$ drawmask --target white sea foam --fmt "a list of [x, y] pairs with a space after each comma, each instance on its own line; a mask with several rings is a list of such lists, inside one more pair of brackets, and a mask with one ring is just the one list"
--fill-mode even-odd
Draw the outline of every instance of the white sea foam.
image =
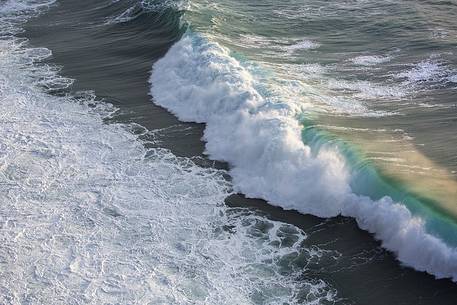
[[448, 76], [450, 72], [449, 68], [443, 63], [435, 59], [431, 58], [420, 62], [416, 64], [410, 69], [400, 73], [395, 76], [401, 79], [405, 79], [406, 83], [416, 85], [423, 83], [432, 82], [440, 82]]
[[[332, 302], [336, 293], [321, 280], [307, 281], [299, 278], [303, 270], [292, 262], [318, 260], [322, 254], [316, 247], [310, 250], [301, 245], [307, 234], [293, 226], [269, 220], [246, 211], [227, 208], [223, 202], [232, 189], [222, 171], [198, 167], [188, 159], [178, 158], [167, 151], [156, 148], [149, 149], [123, 124], [106, 124], [102, 121], [116, 109], [96, 100], [89, 92], [78, 96], [53, 96], [46, 92], [62, 89], [60, 83], [69, 83], [56, 74], [58, 70], [39, 61], [51, 55], [50, 50], [30, 48], [25, 40], [9, 36], [0, 41], [0, 102], [2, 109], [0, 116], [0, 231], [0, 304], [11, 304], [246, 304], [309, 303]], [[19, 27], [24, 18], [15, 19], [17, 11], [12, 10], [9, 27]], [[48, 86], [42, 86], [43, 79]], [[35, 0], [29, 3], [40, 4]]]
[[298, 67], [296, 69], [300, 72], [306, 75], [312, 76], [313, 75], [322, 75], [326, 70], [324, 66], [314, 63], [312, 64], [306, 64], [298, 65]]
[[[119, 14], [115, 16], [108, 18], [104, 25], [115, 24], [120, 24], [132, 21], [139, 17], [144, 11], [149, 11], [160, 12], [166, 10], [166, 9], [181, 10], [187, 9], [189, 5], [189, 0], [142, 0], [140, 1], [133, 1], [130, 7], [126, 9]], [[120, 1], [118, 0], [116, 1], [112, 1], [112, 3], [116, 3]]]
[[361, 56], [358, 56], [350, 60], [355, 64], [358, 65], [367, 66], [371, 66], [380, 64], [388, 62], [391, 60], [391, 57], [387, 56], [366, 55]]
[[[259, 77], [256, 73], [259, 69], [252, 69], [249, 65], [247, 67], [251, 74], [257, 75], [255, 81], [256, 85], [267, 83], [271, 83], [271, 79], [274, 78], [274, 84], [268, 87], [269, 93], [273, 93], [274, 97], [278, 100], [288, 100], [287, 104], [289, 108], [293, 106], [296, 110], [309, 113], [329, 113], [336, 115], [367, 117], [378, 117], [392, 115], [397, 113], [385, 111], [369, 109], [366, 102], [362, 99], [385, 97], [398, 97], [402, 96], [403, 92], [392, 89], [388, 86], [377, 85], [369, 82], [354, 82], [332, 79], [327, 82], [321, 80], [329, 77], [331, 69], [317, 64], [297, 64], [277, 63], [279, 64], [268, 64], [269, 71], [275, 71], [276, 76], [265, 80]], [[270, 101], [272, 98], [272, 94], [270, 94]], [[258, 91], [265, 91], [263, 88]]]
[[187, 0], [141, 0], [141, 4], [143, 8], [153, 11], [162, 11], [170, 8], [176, 10], [185, 10], [190, 8], [191, 1]]
[[320, 44], [314, 41], [305, 39], [300, 40], [294, 39], [288, 39], [277, 37], [269, 37], [250, 34], [240, 34], [239, 41], [241, 42], [241, 46], [249, 46], [250, 48], [261, 49], [261, 51], [270, 50], [274, 52], [275, 56], [281, 56], [285, 52], [285, 56], [291, 56], [292, 53], [298, 52], [301, 50], [306, 50], [319, 48]]
[[341, 214], [355, 218], [361, 227], [375, 234], [383, 243], [384, 247], [394, 252], [404, 264], [431, 273], [438, 277], [450, 277], [457, 281], [457, 251], [438, 238], [426, 232], [424, 220], [412, 215], [405, 206], [386, 197], [377, 201], [353, 194], [350, 187], [351, 172], [337, 148], [329, 142], [314, 151], [301, 140], [301, 126], [296, 118], [299, 110], [294, 104], [266, 98], [255, 89], [256, 85], [253, 77], [241, 64], [229, 55], [229, 51], [217, 44], [195, 34], [188, 34], [168, 51], [166, 56], [154, 65], [151, 80], [151, 92], [154, 102], [170, 110], [182, 120], [207, 123], [204, 138], [207, 142], [206, 150], [211, 158], [227, 161], [233, 166], [230, 172], [236, 189], [251, 197], [259, 197], [286, 208], [325, 217]]
[[240, 34], [239, 40], [243, 45], [247, 45], [252, 48], [265, 49], [265, 48], [278, 49], [278, 46], [287, 43], [287, 41], [282, 39], [270, 37], [248, 34]]
[[394, 98], [398, 99], [407, 96], [408, 94], [407, 90], [402, 88], [383, 85], [378, 85], [368, 81], [358, 81], [354, 82], [341, 80], [329, 80], [328, 85], [330, 89], [343, 90], [349, 91], [354, 93], [355, 97], [366, 99], [385, 98], [389, 99]]
[[448, 80], [449, 81], [455, 83], [457, 83], [457, 74], [453, 74], [455, 75], [452, 75], [447, 78]]
[[296, 42], [292, 45], [284, 47], [284, 49], [288, 51], [289, 52], [295, 52], [300, 50], [315, 49], [321, 46], [320, 45], [320, 44], [316, 42], [309, 40], [304, 40]]
[[139, 12], [140, 12], [141, 8], [138, 4], [135, 5], [130, 7], [117, 16], [109, 18], [107, 22], [104, 24], [116, 24], [125, 23], [135, 19], [137, 17]]

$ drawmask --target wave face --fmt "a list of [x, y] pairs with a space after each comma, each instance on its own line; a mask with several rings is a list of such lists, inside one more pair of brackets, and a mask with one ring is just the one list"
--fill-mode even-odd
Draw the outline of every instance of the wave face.
[[[239, 190], [252, 197], [268, 198], [272, 202], [283, 202], [286, 208], [295, 209], [323, 217], [331, 217], [340, 213], [345, 194], [349, 192], [349, 175], [344, 161], [336, 151], [330, 147], [321, 150], [315, 155], [308, 146], [304, 145], [301, 136], [301, 126], [295, 118], [297, 111], [285, 103], [272, 103], [262, 97], [254, 87], [252, 76], [218, 44], [210, 43], [199, 37], [189, 35], [184, 38], [170, 50], [166, 57], [155, 65], [151, 80], [152, 92], [156, 102], [175, 113], [181, 120], [207, 123], [204, 138], [207, 142], [207, 151], [213, 158], [229, 162], [234, 168], [230, 171], [236, 186]], [[303, 201], [310, 202], [305, 206], [301, 206]], [[328, 190], [328, 185], [334, 186]]]
[[14, 37], [14, 33], [21, 32], [23, 23], [49, 6], [53, 2], [35, 1], [8, 1], [0, 7], [0, 101], [1, 105], [0, 146], [0, 229], [0, 304], [44, 304], [96, 304], [109, 303], [140, 304], [284, 304], [333, 304], [337, 293], [322, 279], [303, 280], [303, 266], [309, 266], [328, 255], [317, 247], [307, 248], [302, 245], [307, 235], [294, 226], [270, 220], [243, 209], [229, 209], [223, 200], [233, 192], [224, 171], [199, 167], [189, 159], [177, 157], [162, 148], [148, 148], [138, 137], [148, 132], [142, 126], [104, 123], [118, 109], [98, 99], [90, 91], [72, 95], [68, 89], [73, 80], [58, 76], [59, 69], [43, 61], [53, 55], [49, 49], [31, 47], [26, 39]]
[[[212, 4], [195, 1], [184, 16], [191, 26], [188, 31], [153, 68], [151, 79], [151, 94], [155, 103], [166, 108], [183, 121], [206, 123], [205, 135], [206, 151], [211, 158], [229, 162], [235, 190], [254, 198], [262, 198], [275, 205], [322, 217], [341, 215], [354, 217], [361, 228], [375, 234], [385, 248], [395, 253], [402, 263], [440, 278], [447, 277], [457, 281], [457, 252], [456, 248], [454, 210], [456, 183], [450, 171], [442, 168], [416, 149], [407, 134], [403, 130], [379, 128], [383, 121], [397, 116], [404, 117], [401, 108], [372, 106], [368, 102], [373, 100], [386, 101], [390, 99], [406, 106], [413, 91], [432, 90], [449, 85], [444, 78], [453, 73], [451, 68], [442, 69], [443, 63], [422, 62], [392, 77], [392, 82], [399, 80], [400, 84], [393, 90], [394, 83], [376, 83], [370, 80], [347, 81], [325, 72], [329, 68], [320, 63], [300, 64], [299, 59], [318, 58], [319, 50], [326, 46], [313, 37], [279, 36], [281, 28], [294, 28], [289, 24], [282, 24], [282, 20], [299, 20], [302, 16], [294, 16], [298, 11], [287, 11], [287, 4], [280, 8], [283, 18], [276, 29], [268, 28], [268, 20], [257, 18], [260, 13], [252, 6], [232, 1], [222, 1]], [[398, 51], [393, 49], [389, 55], [359, 55], [342, 63], [361, 67], [359, 72], [391, 62]], [[434, 172], [433, 177], [413, 170], [414, 166]], [[368, 7], [355, 12], [359, 18], [366, 15], [360, 13], [374, 5], [368, 0]], [[350, 125], [355, 121], [369, 122], [356, 129]], [[399, 165], [408, 168], [407, 172], [398, 171]], [[351, 95], [334, 93], [342, 90], [349, 91]], [[391, 143], [390, 150], [386, 150], [386, 143]], [[436, 190], [424, 194], [428, 188]], [[453, 105], [443, 105], [447, 110]], [[328, 18], [336, 17], [329, 12]], [[323, 6], [330, 10], [331, 4]]]

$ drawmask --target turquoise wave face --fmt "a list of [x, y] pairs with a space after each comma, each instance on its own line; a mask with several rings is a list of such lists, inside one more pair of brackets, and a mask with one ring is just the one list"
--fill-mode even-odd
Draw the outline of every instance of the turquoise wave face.
[[335, 147], [343, 155], [346, 162], [350, 166], [351, 175], [350, 184], [352, 191], [356, 194], [370, 197], [374, 201], [379, 200], [386, 196], [390, 197], [395, 201], [403, 204], [415, 215], [425, 220], [427, 231], [443, 239], [450, 245], [457, 246], [457, 237], [455, 233], [457, 229], [457, 224], [454, 218], [449, 215], [445, 210], [441, 209], [438, 203], [429, 198], [414, 193], [409, 190], [407, 185], [393, 178], [380, 173], [375, 164], [366, 158], [363, 153], [354, 147], [328, 132], [322, 130], [314, 126], [312, 121], [308, 120], [303, 120], [303, 129], [302, 136], [304, 143], [310, 147], [314, 155], [317, 155], [321, 148], [329, 145]]

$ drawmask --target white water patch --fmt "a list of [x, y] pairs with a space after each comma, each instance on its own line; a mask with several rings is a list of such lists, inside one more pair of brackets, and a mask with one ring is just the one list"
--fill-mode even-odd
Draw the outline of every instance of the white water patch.
[[[319, 77], [326, 72], [326, 68], [323, 66], [319, 64], [315, 63], [311, 63], [309, 64], [304, 64], [298, 65], [295, 69], [301, 73], [304, 74], [305, 78], [315, 77], [317, 78]], [[295, 65], [290, 65], [293, 66], [297, 66]]]
[[449, 81], [455, 83], [457, 83], [457, 74], [455, 74], [450, 76], [446, 79]]
[[[137, 18], [142, 15], [144, 11], [162, 12], [168, 9], [172, 9], [178, 11], [187, 9], [189, 6], [189, 0], [142, 0], [140, 1], [132, 1], [131, 6], [126, 9], [119, 14], [112, 17], [107, 18], [105, 25], [118, 24], [126, 23], [136, 19]], [[121, 2], [118, 0], [111, 2], [114, 3]]]
[[[439, 89], [447, 87], [455, 89], [454, 83], [457, 83], [456, 74], [457, 70], [445, 60], [440, 58], [441, 54], [436, 54], [431, 56], [427, 59], [413, 65], [407, 69], [401, 72], [391, 76], [393, 80], [400, 80], [399, 88], [403, 88], [403, 90], [408, 91], [412, 95], [422, 92]], [[424, 102], [419, 103], [411, 103], [418, 107], [428, 108], [452, 108], [455, 106], [451, 104], [447, 104]]]
[[[410, 98], [422, 91], [430, 90], [444, 86], [448, 83], [452, 83], [452, 78], [455, 71], [446, 65], [446, 62], [439, 59], [439, 55], [434, 55], [428, 59], [413, 65], [409, 68], [395, 74], [386, 75], [393, 81], [401, 80], [396, 85], [382, 84], [378, 84], [368, 81], [353, 81], [330, 79], [328, 88], [351, 94], [355, 98], [364, 100], [367, 99], [383, 99], [387, 101], [401, 101], [402, 105], [412, 104], [422, 107], [449, 107], [448, 105], [424, 103], [411, 103]], [[350, 60], [355, 64], [367, 66], [373, 66], [390, 60], [390, 57], [370, 56], [361, 56]]]
[[364, 99], [377, 99], [381, 98], [388, 99], [400, 99], [405, 97], [408, 95], [408, 91], [405, 89], [397, 87], [393, 87], [385, 85], [380, 85], [367, 81], [355, 81], [336, 80], [332, 79], [328, 81], [328, 87], [331, 89], [345, 91], [345, 92], [353, 94], [354, 97]]
[[173, 9], [178, 11], [181, 10], [186, 10], [190, 8], [190, 0], [141, 0], [141, 4], [143, 8], [153, 11], [163, 11], [166, 9]]
[[[252, 69], [251, 66], [245, 65], [250, 73], [256, 75], [255, 83], [257, 87], [261, 87], [266, 83], [271, 83], [272, 78], [275, 84], [268, 86], [269, 93], [274, 93], [269, 95], [269, 99], [286, 100], [289, 106], [293, 104], [297, 111], [316, 114], [322, 113], [340, 116], [363, 117], [381, 117], [397, 114], [392, 112], [370, 109], [363, 98], [373, 98], [397, 96], [400, 92], [396, 92], [387, 86], [382, 86], [367, 82], [356, 83], [332, 79], [331, 72], [332, 67], [328, 67], [317, 64], [295, 64], [278, 63], [278, 64], [268, 64], [268, 71], [275, 71], [275, 75], [269, 79], [265, 80], [257, 76], [262, 73], [256, 73], [259, 69]], [[263, 92], [265, 91], [262, 87], [259, 91]]]
[[206, 123], [204, 138], [207, 142], [206, 150], [211, 158], [229, 162], [232, 167], [230, 171], [235, 188], [250, 197], [263, 198], [276, 205], [323, 217], [342, 215], [354, 217], [362, 228], [374, 233], [382, 242], [384, 247], [394, 252], [401, 262], [418, 270], [426, 271], [438, 277], [450, 277], [457, 281], [457, 250], [446, 245], [444, 241], [426, 232], [424, 220], [412, 215], [405, 206], [386, 197], [377, 201], [353, 194], [350, 187], [351, 171], [337, 147], [330, 142], [314, 150], [303, 143], [301, 136], [302, 127], [297, 120], [300, 108], [291, 101], [270, 100], [257, 91], [253, 76], [237, 61], [229, 56], [230, 51], [197, 35], [187, 34], [169, 50], [166, 56], [154, 65], [151, 80], [151, 92], [154, 102], [168, 109], [182, 120]]
[[289, 39], [277, 37], [269, 37], [257, 35], [249, 34], [241, 34], [239, 37], [240, 47], [244, 47], [249, 46], [249, 48], [260, 49], [264, 54], [266, 50], [267, 51], [272, 51], [274, 56], [285, 56], [290, 57], [293, 53], [297, 53], [303, 50], [309, 50], [319, 48], [320, 44], [314, 41], [306, 39]]
[[280, 49], [280, 45], [287, 44], [287, 40], [277, 38], [273, 37], [267, 37], [258, 35], [248, 34], [240, 34], [239, 37], [239, 41], [243, 44], [249, 46], [250, 48], [263, 49]]
[[372, 66], [388, 62], [392, 59], [390, 58], [392, 57], [386, 56], [368, 55], [364, 55], [362, 56], [358, 56], [350, 60], [354, 63], [354, 64], [364, 66]]
[[[318, 248], [307, 249], [301, 245], [307, 234], [293, 226], [269, 220], [242, 209], [228, 209], [223, 201], [232, 191], [223, 171], [196, 166], [191, 160], [177, 157], [162, 149], [148, 149], [129, 129], [135, 127], [118, 124], [106, 124], [102, 121], [117, 109], [97, 100], [89, 92], [78, 96], [52, 96], [49, 91], [60, 90], [62, 81], [55, 68], [39, 62], [51, 54], [49, 50], [30, 48], [26, 40], [8, 36], [0, 40], [0, 102], [2, 109], [0, 116], [0, 241], [0, 304], [283, 304], [332, 304], [337, 293], [321, 280], [303, 280], [299, 278], [305, 272], [298, 263], [317, 261], [322, 254]], [[11, 26], [19, 27], [25, 17], [21, 15]], [[13, 19], [20, 13], [13, 10]]]
[[46, 8], [55, 3], [55, 0], [22, 1], [14, 0], [2, 0], [0, 3], [0, 38], [4, 36], [14, 35], [19, 33], [23, 31], [22, 27], [18, 27], [15, 25], [19, 22], [24, 22], [31, 16]]
[[430, 58], [420, 62], [416, 64], [410, 69], [395, 75], [396, 78], [403, 79], [406, 85], [410, 85], [417, 86], [424, 85], [432, 83], [440, 83], [446, 80], [453, 71], [445, 65], [445, 63], [437, 59]]
[[435, 39], [439, 39], [439, 40], [448, 38], [450, 35], [449, 31], [443, 28], [435, 28], [430, 30], [431, 33], [431, 37]]
[[301, 40], [303, 41], [299, 41], [292, 45], [284, 47], [285, 50], [291, 53], [301, 50], [304, 50], [315, 49], [320, 47], [320, 44], [316, 42], [309, 40]]
[[23, 18], [27, 18], [28, 15], [20, 15], [23, 13], [31, 13], [35, 12], [40, 9], [46, 7], [55, 2], [55, 0], [51, 0], [45, 1], [47, 0], [37, 1], [28, 1], [6, 0], [2, 0], [0, 8], [0, 12], [2, 19], [10, 19], [11, 21], [20, 19], [22, 22]]
[[116, 24], [125, 23], [135, 19], [141, 12], [141, 6], [137, 4], [131, 7], [130, 7], [117, 16], [109, 18], [105, 24]]
[[394, 113], [382, 111], [375, 111], [371, 110], [363, 103], [357, 100], [350, 96], [340, 96], [326, 95], [325, 94], [321, 95], [315, 96], [315, 100], [320, 102], [323, 106], [321, 107], [329, 113], [336, 116], [341, 115], [341, 116], [362, 117], [381, 117], [389, 115], [393, 115]]

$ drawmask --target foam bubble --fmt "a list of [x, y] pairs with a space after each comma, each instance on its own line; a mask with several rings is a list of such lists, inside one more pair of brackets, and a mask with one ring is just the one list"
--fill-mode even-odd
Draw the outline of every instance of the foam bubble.
[[352, 193], [350, 185], [352, 173], [338, 147], [330, 141], [320, 143], [317, 148], [305, 145], [301, 137], [302, 128], [297, 120], [300, 110], [292, 102], [269, 98], [257, 92], [254, 78], [240, 63], [230, 56], [228, 50], [215, 43], [194, 34], [188, 34], [172, 47], [164, 58], [154, 65], [150, 83], [154, 102], [170, 110], [182, 120], [206, 123], [204, 138], [207, 142], [206, 149], [211, 158], [229, 162], [235, 188], [250, 197], [263, 198], [276, 205], [324, 217], [335, 216], [339, 214], [354, 217], [361, 227], [375, 234], [387, 249], [393, 251], [404, 264], [431, 273], [438, 277], [450, 277], [457, 281], [457, 251], [438, 238], [427, 232], [425, 220], [411, 214], [403, 204], [394, 202], [388, 197], [376, 201]]

